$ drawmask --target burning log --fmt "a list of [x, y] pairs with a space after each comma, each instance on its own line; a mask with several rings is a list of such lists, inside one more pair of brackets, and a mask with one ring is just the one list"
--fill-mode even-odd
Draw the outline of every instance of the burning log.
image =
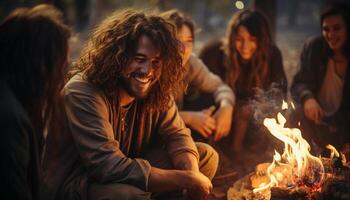
[[[310, 146], [302, 136], [301, 131], [296, 128], [291, 129], [284, 127], [286, 120], [281, 113], [278, 113], [277, 120], [273, 118], [266, 118], [263, 123], [273, 135], [284, 143], [285, 148], [283, 154], [279, 154], [276, 150], [272, 163], [263, 163], [258, 165], [255, 172], [238, 181], [229, 189], [227, 194], [228, 200], [239, 200], [262, 199], [266, 200], [295, 199], [307, 199], [311, 200], [316, 199], [350, 199], [350, 172], [349, 165], [346, 161], [344, 154], [339, 154], [337, 150], [331, 145], [326, 146], [331, 151], [330, 158], [321, 158], [311, 155], [310, 150]], [[286, 110], [286, 104], [284, 101], [283, 106]]]
[[270, 181], [265, 172], [270, 163], [263, 163], [256, 166], [256, 171], [235, 182], [233, 186], [227, 191], [227, 200], [291, 200], [305, 199], [314, 200], [327, 200], [331, 199], [348, 200], [350, 199], [350, 169], [345, 165], [339, 167], [339, 162], [340, 158], [321, 158], [323, 164], [325, 169], [325, 173], [324, 180], [319, 188], [308, 187], [307, 185], [301, 185], [297, 187], [289, 188], [291, 187], [272, 187], [269, 189], [256, 193], [253, 192], [253, 189], [258, 187], [262, 184], [266, 184]]

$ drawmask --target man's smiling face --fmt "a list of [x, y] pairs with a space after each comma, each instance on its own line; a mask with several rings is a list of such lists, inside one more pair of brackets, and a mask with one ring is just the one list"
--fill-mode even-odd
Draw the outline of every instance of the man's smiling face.
[[158, 49], [154, 46], [150, 38], [144, 35], [139, 38], [137, 47], [135, 55], [133, 56], [126, 69], [122, 76], [122, 83], [124, 88], [129, 95], [133, 97], [141, 99], [146, 97], [150, 91], [152, 87], [159, 79], [161, 72], [161, 67], [162, 65], [160, 57], [160, 53]]

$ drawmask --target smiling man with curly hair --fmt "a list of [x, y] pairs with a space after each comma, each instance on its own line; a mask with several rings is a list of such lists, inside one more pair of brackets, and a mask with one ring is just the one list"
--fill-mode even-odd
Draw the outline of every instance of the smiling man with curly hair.
[[178, 113], [173, 97], [183, 90], [182, 78], [184, 71], [181, 61], [181, 46], [175, 36], [175, 28], [159, 17], [129, 10], [114, 14], [101, 23], [96, 29], [86, 46], [76, 66], [75, 72], [64, 88], [64, 99], [67, 121], [64, 130], [60, 135], [49, 134], [46, 146], [46, 152], [43, 163], [45, 170], [44, 181], [45, 185], [44, 194], [45, 199], [122, 199], [147, 199], [170, 195], [170, 191], [180, 194], [185, 190], [193, 199], [202, 199], [208, 196], [212, 188], [210, 179], [214, 176], [218, 162], [217, 153], [209, 146], [205, 144], [195, 144]]

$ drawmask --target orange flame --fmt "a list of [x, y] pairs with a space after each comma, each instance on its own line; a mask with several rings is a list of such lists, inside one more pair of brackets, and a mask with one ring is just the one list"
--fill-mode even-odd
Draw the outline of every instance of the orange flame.
[[[268, 167], [267, 171], [270, 181], [253, 190], [255, 192], [259, 192], [274, 187], [295, 187], [302, 184], [305, 184], [309, 186], [315, 186], [320, 184], [324, 177], [324, 170], [323, 165], [320, 159], [310, 154], [310, 146], [306, 140], [302, 136], [300, 129], [296, 128], [288, 128], [284, 127], [286, 120], [282, 114], [278, 112], [277, 119], [271, 118], [265, 118], [263, 122], [272, 135], [284, 143], [284, 151], [282, 155], [275, 151], [272, 164]], [[288, 104], [283, 101], [282, 109], [288, 109]]]

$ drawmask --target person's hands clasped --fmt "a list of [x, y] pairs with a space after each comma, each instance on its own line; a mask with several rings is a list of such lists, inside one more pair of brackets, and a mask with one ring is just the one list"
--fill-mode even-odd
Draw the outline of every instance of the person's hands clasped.
[[196, 131], [200, 134], [205, 138], [207, 138], [213, 134], [216, 128], [216, 122], [215, 118], [211, 116], [215, 108], [214, 107], [210, 107], [210, 108], [202, 110], [203, 111], [192, 112], [191, 121], [188, 125], [190, 128]]
[[231, 127], [232, 120], [233, 106], [230, 104], [226, 104], [221, 106], [220, 107], [214, 115], [213, 117], [216, 119], [216, 130], [214, 136], [214, 141], [218, 141], [225, 137], [229, 134]]
[[317, 101], [313, 98], [309, 98], [311, 99], [307, 99], [304, 103], [304, 113], [307, 118], [312, 121], [316, 124], [320, 124], [322, 118], [323, 112], [320, 106]]

